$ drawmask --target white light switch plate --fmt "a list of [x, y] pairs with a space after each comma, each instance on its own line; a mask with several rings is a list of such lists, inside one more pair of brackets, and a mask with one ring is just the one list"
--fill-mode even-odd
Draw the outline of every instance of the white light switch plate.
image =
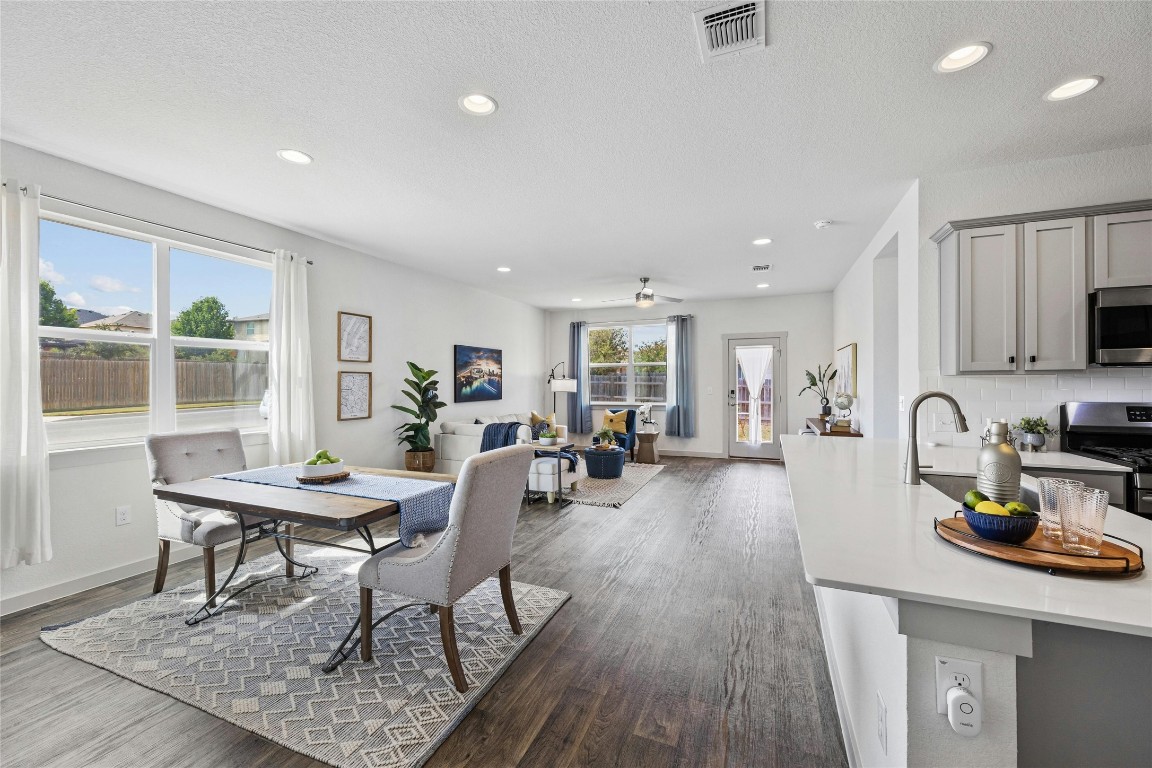
[[947, 714], [947, 691], [958, 684], [966, 688], [979, 700], [983, 703], [982, 676], [982, 663], [974, 661], [935, 656], [937, 707], [938, 714]]

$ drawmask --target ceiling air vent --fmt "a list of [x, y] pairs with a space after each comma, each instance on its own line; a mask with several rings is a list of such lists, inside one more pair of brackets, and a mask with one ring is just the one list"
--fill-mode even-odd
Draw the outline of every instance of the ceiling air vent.
[[752, 2], [735, 2], [714, 6], [694, 13], [702, 60], [706, 61], [731, 54], [765, 47], [765, 4], [763, 0], [757, 0]]

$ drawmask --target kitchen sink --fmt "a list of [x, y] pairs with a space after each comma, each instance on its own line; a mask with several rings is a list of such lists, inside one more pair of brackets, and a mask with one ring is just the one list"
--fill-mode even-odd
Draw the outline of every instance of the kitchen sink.
[[[921, 477], [922, 482], [938, 490], [951, 499], [958, 503], [962, 503], [965, 493], [976, 488], [976, 476], [930, 474], [921, 470]], [[1038, 494], [1035, 490], [1022, 484], [1021, 489], [1020, 499], [1032, 509], [1038, 512], [1039, 508]]]

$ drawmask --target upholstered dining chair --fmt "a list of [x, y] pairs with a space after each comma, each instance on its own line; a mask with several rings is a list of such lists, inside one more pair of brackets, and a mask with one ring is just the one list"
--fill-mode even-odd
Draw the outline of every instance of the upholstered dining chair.
[[504, 609], [513, 634], [522, 634], [511, 590], [510, 564], [514, 530], [534, 450], [530, 445], [516, 445], [473, 455], [464, 460], [450, 507], [447, 527], [439, 533], [425, 535], [424, 546], [415, 549], [395, 545], [371, 557], [359, 568], [360, 598], [360, 656], [363, 661], [372, 660], [372, 590], [380, 590], [426, 602], [439, 617], [440, 633], [446, 659], [456, 689], [463, 694], [468, 688], [456, 643], [453, 606], [462, 597], [497, 572]]
[[[237, 429], [215, 431], [154, 434], [146, 436], [145, 447], [153, 487], [205, 478], [213, 475], [246, 470], [246, 461], [240, 434]], [[164, 586], [172, 541], [202, 546], [206, 597], [216, 592], [214, 547], [240, 538], [240, 524], [234, 516], [224, 511], [197, 507], [155, 499], [159, 542], [159, 552], [153, 593], [159, 593]]]

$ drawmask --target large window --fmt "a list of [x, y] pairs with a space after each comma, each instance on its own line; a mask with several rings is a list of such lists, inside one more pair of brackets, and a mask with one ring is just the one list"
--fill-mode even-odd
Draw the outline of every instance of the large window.
[[151, 431], [223, 427], [260, 428], [266, 423], [258, 408], [268, 380], [268, 342], [236, 338], [237, 317], [267, 316], [271, 294], [271, 264], [242, 255], [192, 247], [162, 238], [61, 215], [45, 214], [40, 227], [40, 335], [42, 400], [50, 444], [55, 446], [108, 443], [141, 437]]
[[667, 326], [663, 323], [589, 327], [589, 374], [592, 404], [665, 403], [667, 390]]

